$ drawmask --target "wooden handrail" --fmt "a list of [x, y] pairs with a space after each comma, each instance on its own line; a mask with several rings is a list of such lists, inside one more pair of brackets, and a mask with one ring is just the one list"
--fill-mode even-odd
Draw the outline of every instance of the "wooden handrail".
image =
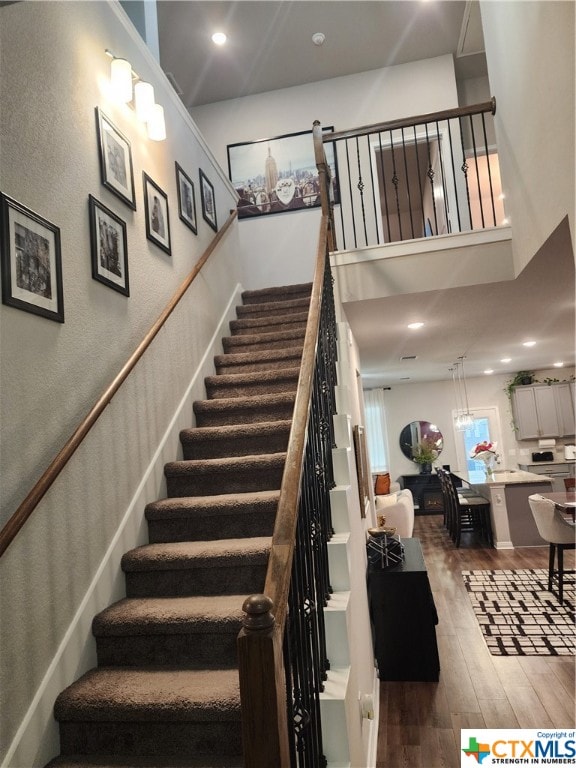
[[164, 310], [120, 371], [102, 394], [86, 416], [5, 525], [0, 532], [0, 557], [1, 557], [74, 453], [142, 356], [174, 310], [200, 271], [237, 216], [237, 210], [232, 210], [229, 217], [207, 248], [190, 273], [174, 294]]
[[327, 143], [338, 140], [353, 138], [359, 136], [411, 127], [424, 123], [437, 122], [470, 115], [489, 112], [494, 115], [496, 111], [496, 100], [493, 96], [490, 101], [463, 107], [454, 108], [404, 119], [400, 119], [364, 126], [349, 130], [321, 134], [323, 143]]

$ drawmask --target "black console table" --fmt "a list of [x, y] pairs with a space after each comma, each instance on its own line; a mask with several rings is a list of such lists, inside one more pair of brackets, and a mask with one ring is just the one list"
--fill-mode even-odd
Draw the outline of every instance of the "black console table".
[[438, 681], [440, 668], [435, 629], [438, 619], [419, 539], [401, 539], [405, 549], [405, 560], [392, 568], [382, 569], [370, 564], [368, 568], [368, 592], [373, 635], [374, 651], [380, 680], [393, 681]]
[[[399, 476], [401, 487], [410, 489], [414, 498], [415, 514], [440, 514], [444, 512], [443, 498], [440, 481], [437, 474], [434, 472], [430, 474], [407, 474]], [[461, 486], [462, 482], [458, 479], [453, 477], [457, 486]]]

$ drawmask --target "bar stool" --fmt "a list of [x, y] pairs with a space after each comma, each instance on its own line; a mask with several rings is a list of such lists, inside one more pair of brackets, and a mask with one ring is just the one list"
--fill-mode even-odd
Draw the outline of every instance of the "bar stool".
[[483, 541], [490, 546], [493, 546], [493, 538], [490, 515], [490, 504], [489, 500], [478, 494], [464, 496], [459, 494], [450, 473], [445, 470], [437, 468], [437, 473], [439, 477], [443, 495], [445, 512], [445, 525], [456, 546], [460, 546], [462, 532], [477, 532]]

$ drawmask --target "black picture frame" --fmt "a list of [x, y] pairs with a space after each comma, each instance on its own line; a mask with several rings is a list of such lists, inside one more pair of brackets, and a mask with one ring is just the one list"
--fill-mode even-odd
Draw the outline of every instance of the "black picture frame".
[[[313, 132], [309, 130], [248, 142], [235, 143], [227, 146], [229, 177], [239, 196], [237, 206], [239, 219], [314, 208], [321, 206], [319, 178], [314, 155]], [[337, 165], [334, 142], [324, 144], [327, 161], [332, 173], [333, 180], [334, 202], [338, 203]], [[333, 126], [325, 126], [323, 132], [333, 132]]]
[[147, 238], [167, 254], [171, 256], [171, 245], [169, 215], [168, 198], [165, 192], [143, 171], [144, 198], [145, 206], [146, 234]]
[[127, 234], [126, 223], [102, 203], [93, 196], [89, 195], [89, 211], [92, 275], [93, 279], [129, 297], [129, 280]]
[[199, 173], [201, 196], [202, 213], [204, 219], [216, 233], [218, 229], [217, 222], [216, 205], [214, 187], [202, 169], [199, 169]]
[[54, 224], [17, 201], [1, 193], [0, 197], [1, 217], [1, 247], [2, 303], [9, 306], [47, 318], [60, 323], [64, 323], [64, 308], [60, 229]]
[[194, 183], [179, 164], [175, 161], [177, 191], [178, 195], [178, 210], [180, 220], [196, 234], [197, 234], [196, 204]]
[[133, 210], [136, 210], [136, 202], [131, 147], [130, 142], [102, 111], [99, 107], [96, 107], [96, 119], [102, 184]]

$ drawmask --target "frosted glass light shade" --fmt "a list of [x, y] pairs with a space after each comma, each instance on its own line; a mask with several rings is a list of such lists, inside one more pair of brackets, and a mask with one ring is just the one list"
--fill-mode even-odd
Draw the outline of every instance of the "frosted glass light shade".
[[158, 104], [154, 104], [148, 120], [148, 138], [152, 140], [159, 141], [165, 140], [166, 136], [166, 133], [164, 117], [164, 111], [162, 106]]
[[150, 83], [143, 81], [139, 81], [135, 84], [134, 91], [134, 95], [135, 107], [138, 118], [143, 122], [148, 122], [151, 116], [153, 107], [155, 103], [154, 88]]
[[114, 58], [111, 63], [111, 84], [117, 99], [128, 104], [132, 99], [132, 71], [131, 64], [126, 59], [118, 58]]

